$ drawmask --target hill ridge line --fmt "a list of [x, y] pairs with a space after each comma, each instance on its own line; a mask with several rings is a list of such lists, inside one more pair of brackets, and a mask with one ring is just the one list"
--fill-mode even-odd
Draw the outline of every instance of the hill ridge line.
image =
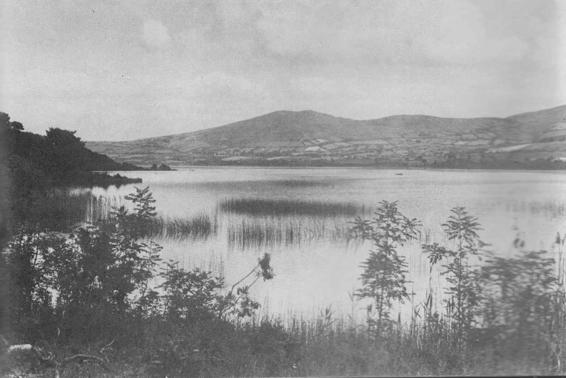
[[139, 165], [150, 165], [156, 162], [163, 162], [169, 165], [209, 164], [310, 165], [356, 165], [386, 167], [397, 167], [524, 168], [547, 169], [566, 162], [566, 129], [557, 125], [566, 119], [566, 105], [552, 108], [505, 117], [450, 118], [425, 115], [395, 115], [371, 120], [357, 120], [338, 117], [310, 110], [296, 111], [278, 111], [216, 127], [183, 133], [119, 142], [87, 142], [88, 147], [117, 160]]

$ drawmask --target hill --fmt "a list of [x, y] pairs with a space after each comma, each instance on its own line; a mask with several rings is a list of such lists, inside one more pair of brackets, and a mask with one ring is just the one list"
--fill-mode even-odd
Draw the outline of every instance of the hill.
[[187, 133], [122, 142], [86, 142], [89, 148], [120, 161], [137, 164], [147, 164], [152, 161], [163, 161], [172, 165], [196, 164], [343, 165], [459, 167], [470, 168], [556, 168], [566, 156], [566, 105], [555, 108], [515, 115], [505, 118], [443, 118], [424, 115], [399, 115], [370, 120], [353, 120], [311, 111], [278, 111], [250, 119], [214, 128]]
[[42, 190], [49, 187], [65, 185], [100, 185], [121, 184], [129, 182], [140, 182], [140, 179], [130, 179], [118, 175], [112, 176], [92, 171], [121, 170], [131, 170], [139, 168], [129, 163], [119, 163], [102, 154], [94, 152], [85, 147], [85, 143], [75, 136], [75, 132], [54, 128], [49, 129], [44, 136], [25, 131], [21, 122], [11, 121], [8, 114], [0, 112], [0, 133], [4, 144], [2, 148], [6, 156], [7, 164], [15, 193], [20, 194], [27, 191]]

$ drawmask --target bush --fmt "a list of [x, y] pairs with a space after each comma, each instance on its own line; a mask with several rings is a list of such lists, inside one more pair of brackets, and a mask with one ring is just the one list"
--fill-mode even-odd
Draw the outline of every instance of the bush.
[[416, 238], [419, 224], [415, 219], [409, 219], [399, 211], [396, 202], [383, 201], [377, 207], [371, 220], [363, 220], [358, 217], [352, 230], [354, 235], [373, 242], [374, 250], [371, 250], [369, 256], [362, 265], [364, 270], [361, 276], [363, 287], [355, 294], [360, 298], [368, 298], [372, 300], [375, 307], [368, 307], [368, 323], [377, 336], [381, 336], [384, 329], [390, 325], [390, 311], [395, 301], [403, 301], [409, 298], [406, 286], [407, 264], [404, 257], [398, 254], [397, 248], [407, 242]]
[[[9, 282], [9, 308], [10, 320], [7, 328], [1, 331], [11, 339], [46, 345], [53, 352], [67, 353], [71, 350], [86, 350], [91, 345], [101, 345], [113, 339], [118, 340], [117, 347], [149, 349], [150, 365], [161, 371], [184, 375], [195, 375], [212, 366], [224, 351], [222, 343], [225, 336], [236, 333], [239, 319], [251, 317], [260, 305], [249, 297], [249, 289], [261, 279], [266, 280], [274, 278], [269, 255], [264, 255], [248, 273], [226, 290], [223, 277], [198, 269], [188, 271], [170, 261], [162, 272], [158, 274], [160, 246], [144, 237], [150, 234], [156, 215], [153, 197], [148, 188], [136, 188], [136, 192], [126, 197], [133, 205], [132, 213], [123, 207], [114, 210], [109, 218], [97, 223], [80, 227], [67, 234], [54, 232], [42, 233], [22, 230], [15, 236], [2, 257], [11, 276]], [[50, 353], [50, 366], [63, 366], [63, 359], [56, 363], [56, 354]], [[163, 282], [156, 288], [151, 285], [158, 276]], [[156, 335], [169, 335], [166, 341]], [[151, 360], [160, 360], [160, 364], [152, 364]], [[164, 370], [162, 363], [171, 367]]]
[[454, 330], [455, 346], [458, 350], [463, 351], [466, 345], [466, 340], [472, 327], [480, 299], [481, 288], [479, 284], [479, 270], [471, 265], [471, 257], [479, 255], [486, 243], [481, 241], [478, 234], [480, 227], [477, 218], [472, 216], [462, 207], [457, 207], [452, 210], [447, 222], [442, 225], [447, 238], [455, 244], [453, 248], [441, 246], [436, 243], [423, 245], [423, 251], [428, 254], [431, 265], [443, 262], [441, 274], [445, 276], [448, 284], [446, 291], [448, 297], [445, 308], [450, 327]]
[[[6, 259], [10, 270], [14, 275], [11, 284], [12, 301], [13, 329], [24, 330], [45, 337], [52, 336], [57, 332], [61, 339], [71, 338], [79, 342], [87, 342], [105, 335], [111, 335], [121, 330], [120, 323], [144, 296], [159, 259], [160, 247], [153, 243], [140, 240], [143, 233], [139, 231], [150, 218], [146, 206], [140, 206], [132, 215], [123, 208], [118, 209], [108, 222], [78, 228], [69, 234], [53, 233], [32, 233], [20, 232], [9, 245]], [[145, 192], [144, 196], [138, 196], [138, 203], [150, 204], [152, 199], [145, 190], [138, 190], [138, 194]]]

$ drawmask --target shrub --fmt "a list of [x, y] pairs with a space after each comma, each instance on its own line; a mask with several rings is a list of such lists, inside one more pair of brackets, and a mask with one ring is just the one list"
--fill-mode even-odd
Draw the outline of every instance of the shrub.
[[147, 190], [138, 190], [139, 196], [134, 197], [134, 203], [139, 204], [134, 213], [128, 213], [124, 208], [118, 209], [107, 223], [80, 227], [69, 234], [51, 233], [19, 233], [8, 247], [7, 263], [17, 279], [12, 279], [15, 329], [29, 328], [31, 324], [23, 324], [24, 319], [34, 318], [35, 326], [30, 328], [45, 337], [53, 335], [57, 329], [61, 338], [71, 337], [81, 342], [120, 330], [119, 323], [146, 293], [148, 283], [154, 274], [154, 269], [158, 262], [160, 247], [154, 243], [141, 240], [143, 225], [152, 217], [148, 205], [153, 201]]
[[409, 219], [398, 210], [397, 202], [382, 201], [376, 208], [373, 219], [367, 220], [356, 218], [352, 231], [354, 235], [363, 239], [372, 241], [374, 249], [370, 251], [369, 256], [362, 265], [364, 270], [361, 276], [363, 287], [355, 294], [360, 298], [370, 298], [376, 308], [368, 307], [368, 324], [378, 337], [390, 322], [390, 311], [395, 301], [403, 301], [409, 298], [406, 286], [407, 264], [404, 257], [398, 254], [397, 248], [409, 241], [416, 239], [419, 222], [415, 219]]
[[449, 241], [453, 241], [454, 245], [450, 247], [441, 246], [437, 243], [423, 245], [423, 251], [428, 254], [429, 262], [433, 265], [443, 262], [441, 274], [445, 276], [448, 284], [446, 291], [449, 297], [446, 301], [446, 314], [455, 333], [455, 340], [457, 348], [463, 348], [467, 337], [471, 329], [480, 299], [479, 270], [471, 265], [471, 257], [480, 254], [485, 244], [481, 240], [478, 234], [480, 227], [477, 218], [471, 215], [462, 207], [457, 207], [452, 210], [447, 222], [441, 225]]

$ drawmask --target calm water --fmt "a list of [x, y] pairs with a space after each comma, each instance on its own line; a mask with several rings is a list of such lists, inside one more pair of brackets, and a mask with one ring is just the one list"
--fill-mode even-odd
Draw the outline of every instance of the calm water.
[[[484, 229], [480, 235], [500, 256], [514, 253], [512, 242], [518, 232], [522, 233], [529, 248], [550, 249], [557, 232], [566, 232], [566, 175], [558, 172], [404, 170], [377, 170], [358, 168], [296, 168], [187, 167], [171, 172], [119, 172], [126, 175], [141, 177], [154, 193], [159, 214], [164, 217], [188, 219], [206, 213], [217, 226], [216, 232], [206, 239], [164, 238], [158, 241], [163, 247], [163, 258], [180, 260], [188, 269], [197, 266], [224, 272], [227, 283], [235, 281], [249, 270], [263, 253], [270, 252], [276, 276], [272, 281], [259, 283], [251, 292], [263, 305], [263, 311], [282, 316], [297, 314], [307, 317], [315, 316], [329, 305], [336, 314], [360, 317], [364, 304], [351, 300], [350, 295], [359, 285], [360, 264], [366, 257], [369, 246], [349, 241], [345, 236], [352, 214], [304, 214], [300, 209], [294, 214], [259, 214], [222, 209], [222, 202], [235, 199], [254, 199], [320, 202], [331, 204], [347, 204], [363, 215], [381, 200], [397, 200], [401, 211], [407, 216], [419, 218], [423, 223], [423, 240], [444, 242], [440, 226], [454, 206], [464, 206], [479, 219]], [[428, 266], [418, 247], [418, 242], [403, 249], [409, 262], [416, 303], [421, 299], [428, 285]], [[133, 185], [118, 188], [92, 189], [93, 194], [117, 202], [133, 190]], [[435, 274], [433, 286], [440, 292], [442, 283]]]

